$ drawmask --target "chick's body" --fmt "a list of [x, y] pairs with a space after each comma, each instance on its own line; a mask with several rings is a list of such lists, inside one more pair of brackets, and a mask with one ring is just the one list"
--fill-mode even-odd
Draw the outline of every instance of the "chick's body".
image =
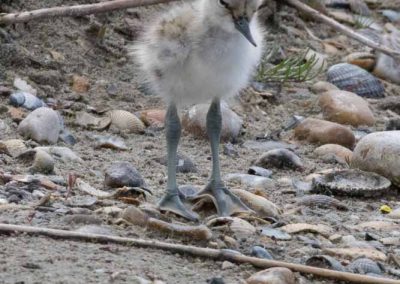
[[[163, 15], [148, 28], [141, 43], [136, 45], [135, 51], [136, 57], [146, 78], [157, 93], [163, 97], [167, 102], [172, 102], [179, 105], [186, 105], [196, 103], [203, 103], [214, 98], [220, 98], [232, 96], [238, 94], [239, 90], [246, 86], [252, 72], [260, 59], [262, 51], [262, 33], [255, 16], [250, 23], [250, 30], [257, 47], [251, 45], [247, 39], [235, 29], [230, 15], [220, 15], [216, 6], [218, 0], [199, 0], [191, 4], [185, 4], [175, 8]], [[243, 7], [243, 9], [253, 9], [253, 7]]]

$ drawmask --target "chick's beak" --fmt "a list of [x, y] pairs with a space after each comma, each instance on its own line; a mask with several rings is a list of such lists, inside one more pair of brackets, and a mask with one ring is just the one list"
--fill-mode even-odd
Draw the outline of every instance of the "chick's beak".
[[257, 45], [254, 40], [250, 30], [249, 23], [249, 22], [246, 18], [242, 17], [238, 17], [240, 18], [234, 19], [235, 28], [254, 46], [257, 47]]

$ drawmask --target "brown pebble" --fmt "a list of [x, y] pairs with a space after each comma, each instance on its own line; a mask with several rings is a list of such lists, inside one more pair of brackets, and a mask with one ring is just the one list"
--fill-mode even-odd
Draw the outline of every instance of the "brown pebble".
[[249, 278], [247, 279], [246, 284], [295, 284], [296, 280], [293, 272], [287, 268], [279, 267], [273, 267], [275, 268], [270, 268], [259, 272], [253, 275]]

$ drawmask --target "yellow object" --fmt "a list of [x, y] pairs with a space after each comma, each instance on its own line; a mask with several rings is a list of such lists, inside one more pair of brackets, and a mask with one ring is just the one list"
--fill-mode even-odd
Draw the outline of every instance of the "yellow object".
[[382, 205], [380, 208], [381, 213], [384, 214], [388, 214], [392, 212], [392, 208], [387, 205]]

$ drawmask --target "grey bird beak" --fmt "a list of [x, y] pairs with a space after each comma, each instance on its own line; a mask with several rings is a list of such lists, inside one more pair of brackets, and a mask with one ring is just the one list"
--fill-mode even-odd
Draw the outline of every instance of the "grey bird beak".
[[248, 20], [243, 17], [239, 17], [239, 18], [234, 20], [235, 28], [250, 42], [253, 46], [257, 47], [257, 45], [254, 40], [252, 34], [251, 34]]

